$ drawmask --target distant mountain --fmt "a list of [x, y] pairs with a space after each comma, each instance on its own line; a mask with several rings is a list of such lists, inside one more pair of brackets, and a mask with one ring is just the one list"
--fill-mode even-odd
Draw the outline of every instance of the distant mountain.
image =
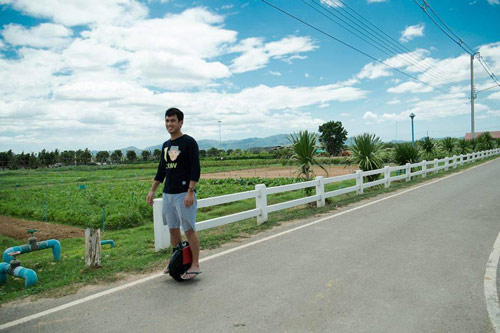
[[[118, 149], [122, 151], [123, 156], [126, 156], [127, 151], [131, 151], [130, 150], [137, 152], [136, 153], [138, 157], [142, 152], [142, 150], [136, 147], [132, 146], [125, 148]], [[92, 155], [96, 156], [99, 151], [95, 150], [93, 150], [91, 151]], [[111, 150], [107, 152], [111, 153], [110, 154], [114, 152], [114, 150]], [[160, 147], [161, 149], [161, 146]]]
[[[200, 149], [207, 150], [213, 147], [220, 149], [220, 145], [223, 150], [234, 149], [241, 149], [246, 150], [252, 148], [260, 148], [291, 145], [288, 140], [289, 134], [280, 134], [258, 139], [257, 137], [238, 140], [232, 140], [222, 141], [221, 146], [218, 140], [199, 140], [198, 143]], [[136, 147], [132, 146], [120, 149], [125, 157], [127, 151], [131, 150], [135, 151], [138, 156], [140, 156], [143, 150], [148, 150], [152, 152], [156, 149], [161, 149], [161, 144], [158, 145], [147, 147], [142, 150]], [[349, 146], [353, 144], [353, 137], [349, 137], [344, 144]], [[397, 140], [392, 140], [391, 143], [398, 143], [407, 142], [409, 141]], [[94, 156], [99, 152], [93, 149], [92, 153]], [[110, 155], [113, 151], [113, 150], [109, 151]]]
[[[234, 140], [222, 141], [221, 145], [218, 140], [201, 140], [197, 141], [200, 149], [206, 150], [213, 147], [217, 148], [221, 148], [225, 150], [232, 149], [247, 149], [257, 147], [264, 147], [283, 146], [289, 144], [288, 138], [289, 134], [281, 134], [262, 138], [250, 138], [239, 140]], [[156, 149], [161, 149], [162, 144], [145, 148], [145, 150], [149, 150], [152, 152]]]

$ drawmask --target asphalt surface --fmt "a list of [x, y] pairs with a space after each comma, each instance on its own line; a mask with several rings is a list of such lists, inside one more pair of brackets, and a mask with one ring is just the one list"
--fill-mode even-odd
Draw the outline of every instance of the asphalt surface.
[[[488, 316], [483, 289], [484, 272], [490, 252], [500, 229], [499, 215], [500, 158], [490, 163], [362, 208], [207, 261], [202, 264], [203, 274], [190, 282], [178, 283], [167, 277], [159, 277], [143, 283], [10, 328], [11, 332], [86, 332], [90, 331], [113, 332], [183, 332], [284, 331], [295, 332], [314, 331], [345, 332], [493, 332]], [[51, 308], [80, 296], [74, 295], [60, 299], [7, 305], [0, 308], [0, 324]], [[259, 235], [245, 242], [249, 243], [297, 226], [296, 224]], [[391, 193], [344, 208], [331, 214], [349, 210], [395, 194]], [[304, 225], [315, 219], [299, 222]]]

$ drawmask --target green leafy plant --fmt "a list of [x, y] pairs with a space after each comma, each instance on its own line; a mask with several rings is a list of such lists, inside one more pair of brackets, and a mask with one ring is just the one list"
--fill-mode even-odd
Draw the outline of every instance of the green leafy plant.
[[423, 154], [426, 160], [431, 160], [433, 159], [435, 155], [436, 145], [434, 141], [429, 137], [425, 137], [419, 141], [418, 140], [418, 145], [422, 148]]
[[447, 137], [441, 140], [441, 145], [442, 149], [448, 153], [452, 153], [455, 148], [455, 139], [450, 137]]
[[[352, 164], [357, 164], [361, 170], [366, 171], [374, 170], [382, 168], [383, 164], [381, 155], [382, 151], [382, 143], [379, 137], [374, 134], [364, 133], [353, 138], [353, 144], [350, 148], [351, 153], [351, 157], [348, 161]], [[378, 175], [368, 177], [369, 181], [377, 179]]]
[[477, 137], [478, 145], [480, 150], [489, 150], [494, 148], [494, 140], [490, 133], [491, 132], [486, 132], [481, 134]]
[[469, 151], [469, 142], [464, 139], [459, 139], [457, 143], [458, 151], [459, 149], [460, 154], [467, 154]]
[[328, 152], [328, 154], [332, 156], [336, 156], [340, 154], [343, 149], [343, 145], [347, 138], [347, 132], [340, 121], [329, 121], [319, 126], [319, 131], [321, 134], [319, 140], [323, 146]]
[[303, 175], [306, 180], [310, 180], [313, 174], [312, 166], [316, 165], [322, 168], [328, 175], [327, 171], [322, 164], [318, 161], [316, 153], [316, 146], [317, 136], [315, 133], [311, 133], [306, 130], [290, 135], [289, 140], [291, 142], [293, 150], [293, 155], [289, 158], [298, 165], [298, 177], [301, 177]]
[[420, 160], [420, 153], [417, 147], [412, 145], [411, 143], [402, 143], [395, 146], [394, 155], [394, 160], [397, 164], [401, 165], [405, 165], [407, 163], [418, 163]]

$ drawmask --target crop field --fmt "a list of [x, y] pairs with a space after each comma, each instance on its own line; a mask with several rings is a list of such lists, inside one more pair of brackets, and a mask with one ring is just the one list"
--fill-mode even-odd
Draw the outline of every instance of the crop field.
[[[33, 220], [53, 222], [81, 227], [99, 227], [111, 230], [131, 228], [146, 224], [152, 221], [152, 209], [145, 201], [145, 197], [150, 188], [156, 169], [156, 164], [151, 163], [136, 165], [71, 167], [56, 169], [22, 170], [9, 171], [0, 173], [0, 215], [4, 215]], [[264, 184], [269, 187], [290, 184], [301, 180], [293, 177], [294, 173], [287, 171], [292, 177], [263, 178], [259, 177], [211, 178], [207, 172], [219, 171], [227, 169], [228, 176], [238, 170], [252, 168], [258, 171], [254, 174], [262, 175], [276, 167], [277, 160], [247, 160], [243, 161], [204, 161], [202, 178], [197, 186], [199, 199], [255, 189], [255, 184]], [[198, 222], [217, 216], [225, 215], [255, 207], [255, 201], [247, 200], [242, 202], [201, 209], [198, 215]], [[270, 196], [270, 203], [276, 203], [304, 196], [303, 191], [293, 192]], [[349, 171], [340, 167], [341, 172], [347, 173]], [[157, 196], [161, 196], [161, 190], [157, 190]]]

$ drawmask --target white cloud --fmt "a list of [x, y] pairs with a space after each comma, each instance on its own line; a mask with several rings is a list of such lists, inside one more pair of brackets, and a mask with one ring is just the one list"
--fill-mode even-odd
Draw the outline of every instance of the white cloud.
[[304, 73], [304, 75], [307, 79], [308, 78], [311, 76], [307, 73]]
[[357, 78], [360, 79], [375, 79], [381, 77], [391, 76], [392, 74], [391, 69], [386, 66], [382, 64], [378, 63], [367, 63], [369, 64], [365, 65], [359, 74], [357, 74]]
[[363, 115], [363, 119], [366, 120], [375, 120], [379, 117], [377, 115], [369, 111], [367, 112]]
[[[297, 55], [296, 53], [308, 52], [317, 48], [316, 44], [308, 37], [289, 36], [277, 41], [270, 42], [265, 44], [262, 38], [248, 38], [243, 40], [237, 45], [231, 48], [230, 51], [236, 53], [242, 53], [241, 55], [234, 59], [230, 67], [233, 73], [241, 73], [256, 70], [265, 67], [271, 58], [282, 59], [287, 62], [289, 62], [293, 59], [303, 59], [302, 56]], [[290, 54], [293, 54], [289, 57], [284, 57]]]
[[341, 113], [340, 116], [343, 117], [348, 117], [351, 115], [348, 113]]
[[280, 76], [283, 75], [279, 72], [275, 71], [269, 71], [269, 75], [270, 74], [274, 76]]
[[[379, 123], [386, 121], [397, 121], [408, 120], [409, 115], [412, 113], [416, 114], [415, 120], [430, 120], [442, 118], [447, 118], [459, 115], [470, 114], [470, 103], [468, 102], [466, 94], [460, 93], [455, 94], [445, 94], [439, 95], [433, 98], [420, 101], [411, 101], [415, 103], [412, 107], [399, 113], [384, 113], [381, 115], [377, 115], [370, 112], [364, 115], [363, 119], [374, 120]], [[476, 109], [479, 115], [483, 114], [488, 110], [487, 106], [480, 104], [476, 104]]]
[[487, 99], [498, 100], [500, 100], [500, 91], [493, 93], [488, 96]]
[[281, 58], [281, 60], [288, 64], [292, 64], [294, 59], [295, 61], [296, 59], [301, 60], [307, 59], [307, 56], [295, 55], [291, 55], [293, 56], [285, 57]]
[[399, 40], [401, 41], [399, 42], [405, 43], [415, 38], [416, 37], [421, 37], [425, 34], [423, 32], [425, 25], [423, 24], [419, 24], [417, 25], [409, 26], [403, 31], [401, 36]]
[[401, 102], [399, 99], [395, 98], [390, 101], [386, 103], [390, 105], [400, 104]]
[[500, 1], [498, 0], [488, 0], [488, 3], [491, 5], [500, 5]]
[[14, 46], [29, 46], [39, 48], [48, 48], [62, 46], [66, 45], [71, 42], [72, 31], [69, 29], [61, 25], [49, 23], [44, 23], [29, 29], [27, 29], [20, 25], [14, 24], [5, 25], [1, 33], [6, 42]]
[[105, 1], [99, 0], [74, 0], [70, 1], [64, 0], [39, 0], [35, 1], [27, 0], [2, 0], [4, 4], [10, 5], [15, 9], [20, 11], [27, 15], [42, 18], [50, 19], [57, 23], [67, 26], [73, 26], [99, 23], [112, 24], [127, 24], [146, 17], [148, 12], [147, 7], [135, 0], [109, 0]]
[[415, 93], [422, 93], [429, 92], [433, 91], [433, 88], [429, 86], [423, 84], [419, 82], [409, 81], [407, 81], [395, 87], [387, 88], [387, 92], [400, 94], [401, 93], [408, 93], [406, 92]]

